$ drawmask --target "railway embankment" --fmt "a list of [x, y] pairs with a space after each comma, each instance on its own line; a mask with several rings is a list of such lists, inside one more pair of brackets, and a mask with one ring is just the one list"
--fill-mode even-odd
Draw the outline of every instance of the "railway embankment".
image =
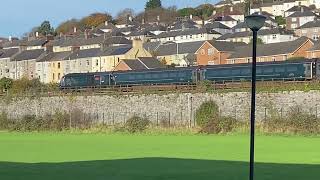
[[[82, 119], [89, 119], [92, 121], [107, 123], [108, 124], [125, 122], [126, 120], [135, 115], [148, 117], [152, 122], [160, 122], [164, 120], [171, 122], [173, 124], [194, 124], [194, 120], [195, 112], [201, 104], [209, 100], [215, 101], [219, 106], [219, 113], [224, 116], [231, 116], [238, 120], [248, 120], [250, 109], [250, 93], [244, 92], [230, 92], [221, 94], [213, 93], [175, 93], [162, 95], [158, 94], [121, 95], [113, 96], [109, 95], [93, 96], [65, 96], [43, 97], [32, 98], [28, 97], [22, 98], [13, 98], [9, 100], [1, 100], [0, 105], [0, 111], [6, 113], [10, 118], [17, 119], [27, 115], [43, 116], [60, 112], [74, 113]], [[319, 117], [320, 113], [320, 91], [311, 91], [307, 92], [299, 91], [289, 91], [291, 92], [265, 93], [257, 93], [257, 119], [261, 121], [268, 119], [271, 116], [280, 116], [285, 117], [287, 113], [292, 111], [293, 108], [315, 115]]]

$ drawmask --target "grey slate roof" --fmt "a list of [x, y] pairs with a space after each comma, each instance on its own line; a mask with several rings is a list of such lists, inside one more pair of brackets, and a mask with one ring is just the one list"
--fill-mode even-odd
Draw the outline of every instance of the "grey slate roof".
[[39, 57], [45, 53], [46, 52], [42, 49], [37, 49], [33, 50], [28, 50], [22, 51], [22, 52], [18, 54], [14, 57], [13, 58], [14, 61], [31, 60], [39, 58]]
[[229, 27], [225, 25], [220, 22], [214, 21], [215, 22], [205, 24], [204, 27], [208, 29], [231, 29]]
[[313, 12], [309, 11], [305, 11], [303, 12], [297, 11], [299, 12], [294, 12], [294, 13], [288, 16], [288, 17], [292, 18], [290, 17], [303, 17], [316, 16]]
[[24, 41], [20, 43], [20, 44], [28, 46], [42, 46], [47, 43], [47, 40], [45, 39], [34, 39], [36, 40]]
[[106, 38], [103, 42], [105, 45], [109, 45], [120, 44], [124, 45], [125, 44], [132, 44], [132, 41], [127, 39], [124, 37], [108, 37], [110, 38]]
[[127, 35], [130, 36], [150, 36], [148, 37], [152, 36], [155, 36], [155, 34], [154, 34], [149, 31], [143, 30], [139, 30], [141, 31], [134, 31]]
[[149, 69], [165, 68], [165, 66], [157, 59], [153, 57], [139, 57], [138, 59]]
[[182, 22], [180, 21], [174, 24], [173, 26], [174, 27], [170, 29], [172, 30], [176, 30], [189, 29], [197, 29], [197, 27], [195, 25], [196, 23], [190, 20], [186, 21], [182, 21]]
[[22, 41], [23, 40], [12, 40], [14, 41], [9, 41], [2, 44], [3, 48], [6, 48], [15, 47], [19, 46]]
[[320, 48], [320, 41], [316, 41], [314, 44], [314, 46], [307, 51], [313, 51], [318, 50], [319, 52]]
[[178, 31], [174, 31], [164, 32], [154, 37], [155, 38], [160, 38], [173, 37], [187, 35], [205, 34], [220, 34], [220, 33], [216, 31], [203, 28], [201, 29], [189, 29]]
[[87, 58], [96, 57], [100, 55], [101, 53], [101, 48], [92, 48], [94, 49], [90, 49], [78, 50], [74, 52], [65, 58], [68, 59], [76, 59]]
[[124, 45], [122, 46], [115, 46], [107, 47], [104, 51], [100, 53], [100, 56], [111, 56], [124, 54], [130, 50], [131, 48], [132, 50], [132, 46]]
[[150, 52], [155, 51], [161, 44], [161, 42], [159, 41], [155, 41], [157, 42], [147, 42], [143, 44], [144, 49], [145, 49]]
[[[302, 37], [294, 41], [286, 42], [275, 43], [258, 45], [257, 50], [257, 56], [269, 56], [282, 54], [286, 54], [294, 52], [297, 49], [304, 43], [309, 39], [305, 37]], [[240, 58], [251, 57], [252, 53], [252, 46], [250, 45], [246, 45], [248, 46], [243, 46], [235, 48], [235, 50], [233, 54], [227, 59]]]
[[173, 55], [178, 53], [179, 54], [186, 54], [193, 53], [193, 54], [202, 46], [205, 41], [196, 41], [198, 42], [193, 42], [177, 43], [179, 44], [173, 43], [173, 42], [160, 45], [156, 50], [155, 48], [156, 55], [159, 56]]
[[[235, 26], [231, 29], [235, 29], [233, 30], [237, 29], [248, 28], [246, 23], [245, 22], [241, 22], [239, 23]], [[270, 24], [266, 22], [265, 21], [264, 27], [275, 27]]]
[[310, 9], [309, 7], [302, 5], [298, 6], [294, 6], [286, 11], [287, 12], [295, 12], [300, 11], [301, 12], [303, 8], [303, 11], [311, 11], [311, 7]]
[[46, 55], [38, 60], [36, 61], [38, 62], [53, 61], [61, 60], [65, 60], [69, 58], [68, 57], [73, 53], [70, 51], [65, 51], [63, 52], [52, 52]]
[[139, 60], [135, 59], [129, 59], [125, 60], [122, 60], [126, 65], [130, 67], [130, 69], [135, 70], [143, 70], [147, 69]]
[[[280, 34], [282, 35], [287, 34], [293, 34], [293, 32], [282, 29], [276, 28], [272, 29], [262, 29], [258, 31], [258, 35], [263, 36], [263, 35]], [[240, 32], [230, 33], [223, 35], [216, 40], [225, 40], [230, 38], [247, 37], [252, 36], [252, 32], [250, 31], [243, 31], [245, 32]]]
[[240, 42], [231, 42], [219, 41], [211, 40], [213, 41], [208, 41], [210, 44], [218, 50], [222, 52], [227, 52], [234, 51], [234, 49], [238, 47], [247, 45], [246, 43]]
[[1, 52], [0, 55], [1, 53], [0, 58], [10, 58], [19, 52], [19, 48], [9, 48], [11, 49], [6, 49], [2, 50], [2, 54]]
[[307, 23], [306, 23], [303, 25], [297, 28], [297, 29], [312, 28], [316, 27], [320, 27], [320, 20], [314, 20], [316, 21], [311, 21]]
[[221, 16], [223, 17], [219, 17], [215, 18], [215, 21], [238, 21], [236, 20], [230, 16]]

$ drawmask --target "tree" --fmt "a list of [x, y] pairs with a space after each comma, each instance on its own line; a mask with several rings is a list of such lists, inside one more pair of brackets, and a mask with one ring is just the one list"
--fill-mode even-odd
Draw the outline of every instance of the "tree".
[[83, 29], [90, 28], [94, 27], [94, 28], [102, 24], [106, 21], [110, 21], [112, 20], [112, 16], [110, 14], [106, 13], [94, 13], [90, 15], [81, 19], [79, 24], [79, 28]]
[[[262, 44], [264, 44], [263, 40], [261, 38], [257, 38], [257, 45]], [[253, 42], [253, 39], [250, 39], [249, 45], [250, 44], [254, 43]]]
[[278, 24], [278, 25], [282, 25], [286, 24], [286, 19], [281, 16], [276, 16], [275, 19]]
[[79, 21], [76, 19], [70, 19], [72, 20], [68, 20], [60, 24], [56, 29], [56, 33], [66, 33], [72, 31], [74, 27], [79, 28]]
[[116, 20], [117, 23], [122, 23], [120, 22], [125, 23], [126, 23], [128, 17], [134, 17], [135, 14], [133, 9], [127, 8], [125, 9], [124, 9], [119, 12], [118, 12]]
[[9, 89], [12, 87], [13, 80], [8, 78], [3, 77], [5, 78], [0, 79], [0, 89], [1, 91]]
[[192, 13], [192, 15], [196, 14], [196, 10], [193, 8], [182, 8], [184, 9], [179, 9], [178, 12], [179, 16], [183, 17], [188, 16], [190, 16]]
[[38, 27], [37, 31], [41, 34], [45, 36], [45, 35], [49, 35], [49, 34], [53, 35], [54, 33], [54, 29], [51, 25], [49, 21], [45, 21], [39, 26], [41, 27]]
[[159, 8], [162, 8], [162, 5], [161, 0], [148, 0], [145, 6], [146, 11], [147, 10]]

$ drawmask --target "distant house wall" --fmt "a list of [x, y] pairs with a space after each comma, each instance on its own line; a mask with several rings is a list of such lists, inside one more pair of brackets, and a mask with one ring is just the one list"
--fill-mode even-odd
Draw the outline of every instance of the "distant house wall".
[[203, 46], [198, 50], [196, 55], [197, 57], [197, 65], [211, 65], [222, 64], [226, 64], [226, 60], [230, 55], [230, 53], [226, 52], [221, 52], [219, 51], [215, 48], [208, 42], [205, 42]]

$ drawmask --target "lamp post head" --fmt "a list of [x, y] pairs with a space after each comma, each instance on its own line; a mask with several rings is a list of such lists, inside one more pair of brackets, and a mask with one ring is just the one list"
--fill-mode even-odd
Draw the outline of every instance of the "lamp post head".
[[245, 17], [245, 22], [249, 28], [253, 31], [257, 31], [261, 29], [265, 23], [266, 19], [266, 17], [262, 15], [250, 15]]

